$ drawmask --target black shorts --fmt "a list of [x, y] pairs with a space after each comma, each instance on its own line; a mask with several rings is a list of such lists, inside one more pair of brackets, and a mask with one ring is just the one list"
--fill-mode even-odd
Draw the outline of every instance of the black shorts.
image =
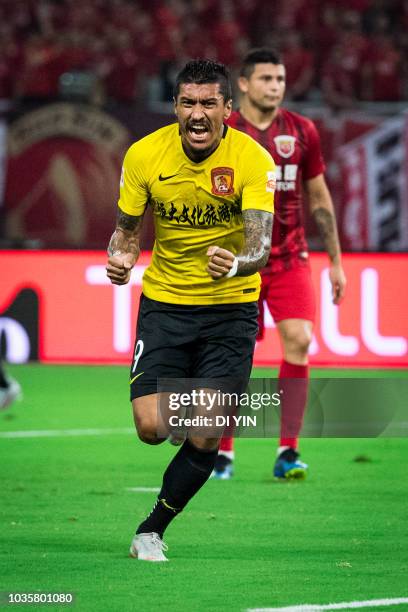
[[140, 302], [133, 361], [130, 376], [130, 395], [131, 399], [158, 392], [157, 379], [216, 378], [230, 378], [240, 382], [244, 390], [251, 374], [253, 355], [258, 327], [257, 323], [258, 311], [257, 302], [199, 306], [175, 305], [151, 300], [142, 294]]

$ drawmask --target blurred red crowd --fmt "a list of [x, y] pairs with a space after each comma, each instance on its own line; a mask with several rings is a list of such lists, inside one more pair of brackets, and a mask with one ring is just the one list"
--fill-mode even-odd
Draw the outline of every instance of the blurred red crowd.
[[[296, 0], [150, 0], [94, 0], [90, 3], [79, 0], [2, 0], [0, 6], [0, 98], [48, 99], [59, 97], [61, 74], [74, 71], [86, 71], [96, 76], [109, 98], [128, 102], [145, 97], [147, 83], [154, 77], [170, 84], [175, 73], [186, 60], [193, 57], [209, 57], [224, 62], [234, 70], [244, 55], [252, 46], [269, 45], [281, 49], [287, 69], [288, 97], [294, 100], [306, 100], [314, 87], [321, 90], [324, 100], [333, 107], [348, 108], [358, 101], [394, 101], [407, 99], [408, 17], [408, 0]], [[170, 98], [171, 86], [161, 94], [165, 100]]]

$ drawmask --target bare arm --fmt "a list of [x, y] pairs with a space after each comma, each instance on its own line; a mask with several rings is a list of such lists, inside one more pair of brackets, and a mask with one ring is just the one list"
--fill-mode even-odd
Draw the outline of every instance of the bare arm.
[[118, 208], [116, 227], [114, 232], [110, 240], [107, 251], [109, 256], [106, 268], [108, 276], [113, 284], [123, 285], [129, 281], [131, 270], [139, 257], [140, 251], [140, 247], [139, 243], [143, 216], [133, 216], [129, 215]]
[[338, 235], [336, 220], [332, 200], [323, 175], [322, 174], [305, 182], [305, 190], [308, 197], [311, 214], [315, 221], [322, 239], [325, 249], [331, 262], [330, 278], [332, 285], [333, 302], [336, 304], [340, 303], [344, 296], [345, 291], [346, 281], [341, 261], [341, 250]]
[[248, 276], [253, 274], [266, 265], [270, 253], [273, 218], [272, 213], [251, 209], [243, 211], [244, 231], [244, 236], [245, 242], [243, 250], [235, 256], [232, 252], [214, 245], [209, 248], [207, 252], [209, 259], [207, 270], [213, 279], [218, 279], [227, 275], [234, 266], [237, 266], [235, 275], [240, 276]]
[[311, 214], [315, 221], [322, 239], [324, 245], [330, 259], [333, 264], [337, 264], [341, 263], [341, 251], [338, 236], [336, 221], [331, 197], [322, 173], [316, 177], [305, 182], [305, 190], [307, 194]]

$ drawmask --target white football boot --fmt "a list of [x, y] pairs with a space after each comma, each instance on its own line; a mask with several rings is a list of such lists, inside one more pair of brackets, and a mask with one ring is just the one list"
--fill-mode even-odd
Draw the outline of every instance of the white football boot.
[[168, 546], [163, 541], [157, 533], [153, 532], [151, 533], [141, 533], [135, 535], [132, 541], [130, 549], [130, 556], [137, 559], [155, 562], [159, 562], [168, 561], [163, 551], [168, 551]]

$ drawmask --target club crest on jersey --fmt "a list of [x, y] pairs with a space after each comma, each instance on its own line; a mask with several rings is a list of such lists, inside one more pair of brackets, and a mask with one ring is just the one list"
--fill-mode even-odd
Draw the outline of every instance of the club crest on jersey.
[[296, 139], [294, 136], [286, 135], [281, 135], [274, 138], [274, 140], [278, 154], [285, 158], [289, 158], [293, 154], [295, 150], [295, 145]]
[[234, 169], [227, 167], [218, 167], [211, 170], [212, 192], [215, 195], [230, 195], [234, 193]]

